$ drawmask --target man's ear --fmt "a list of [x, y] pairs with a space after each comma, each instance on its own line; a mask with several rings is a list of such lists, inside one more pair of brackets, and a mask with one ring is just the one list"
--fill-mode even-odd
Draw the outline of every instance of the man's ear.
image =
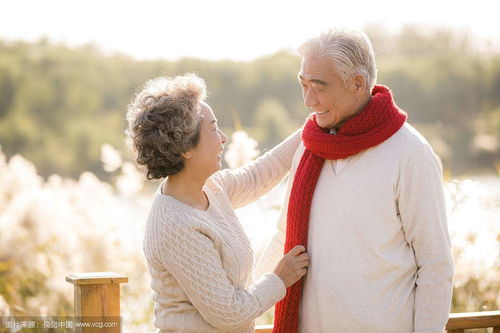
[[366, 81], [364, 77], [360, 74], [356, 74], [353, 78], [354, 90], [355, 88], [356, 93], [362, 93], [366, 91]]

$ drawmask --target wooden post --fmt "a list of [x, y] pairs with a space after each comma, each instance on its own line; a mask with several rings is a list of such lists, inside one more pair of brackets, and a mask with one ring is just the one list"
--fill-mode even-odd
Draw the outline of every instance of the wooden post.
[[[94, 273], [79, 273], [66, 276], [66, 281], [74, 285], [75, 333], [121, 333], [120, 304], [120, 283], [128, 283], [128, 277], [124, 275], [111, 272], [96, 272]], [[86, 327], [78, 327], [80, 322]]]

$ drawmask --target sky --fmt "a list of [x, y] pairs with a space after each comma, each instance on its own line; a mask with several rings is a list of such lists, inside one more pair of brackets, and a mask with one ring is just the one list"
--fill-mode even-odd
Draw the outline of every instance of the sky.
[[4, 0], [0, 5], [0, 39], [35, 41], [45, 37], [54, 42], [77, 46], [89, 43], [97, 44], [105, 53], [121, 52], [139, 59], [160, 59], [176, 60], [185, 56], [211, 60], [228, 59], [238, 61], [247, 61], [285, 49], [294, 50], [306, 39], [320, 32], [336, 26], [358, 29], [362, 29], [369, 24], [378, 26], [391, 32], [397, 32], [403, 25], [416, 24], [426, 29], [434, 27], [467, 30], [477, 41], [500, 41], [500, 0], [459, 1], [455, 0], [428, 0], [410, 1], [400, 0], [358, 1], [312, 0], [254, 0], [250, 1], [230, 0], [146, 0], [138, 1], [120, 0]]

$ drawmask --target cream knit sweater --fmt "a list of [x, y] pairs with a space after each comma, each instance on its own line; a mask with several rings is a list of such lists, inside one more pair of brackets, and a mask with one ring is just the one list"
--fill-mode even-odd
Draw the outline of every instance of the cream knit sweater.
[[250, 285], [254, 260], [251, 245], [233, 209], [243, 206], [257, 199], [277, 184], [290, 170], [292, 158], [300, 142], [300, 131], [297, 131], [282, 143], [249, 165], [232, 171], [227, 169], [216, 173], [207, 180], [204, 190], [209, 200], [209, 208], [205, 211], [199, 210], [161, 193], [161, 185], [155, 195], [147, 222], [143, 246], [152, 280], [153, 298], [155, 305], [155, 325], [163, 332], [254, 332], [254, 319], [285, 296], [286, 290], [282, 280], [273, 273], [264, 274], [259, 280]]
[[[435, 333], [444, 331], [450, 308], [453, 268], [447, 224], [440, 165], [430, 146], [414, 128], [406, 123], [399, 131], [383, 143], [345, 159], [334, 161], [326, 160], [318, 180], [312, 201], [309, 225], [307, 250], [311, 261], [304, 283], [299, 320], [299, 333], [357, 333], [361, 332], [380, 333]], [[274, 265], [282, 254], [285, 239], [287, 207], [291, 184], [304, 149], [302, 144], [297, 151], [291, 168], [288, 191], [279, 221], [278, 232], [262, 255], [256, 270], [256, 277]]]

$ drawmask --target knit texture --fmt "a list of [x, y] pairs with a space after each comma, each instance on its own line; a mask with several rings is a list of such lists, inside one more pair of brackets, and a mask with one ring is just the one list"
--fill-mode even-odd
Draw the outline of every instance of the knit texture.
[[[383, 143], [342, 160], [325, 160], [312, 199], [307, 242], [307, 252], [311, 259], [304, 282], [300, 308], [299, 333], [333, 333], [356, 332], [387, 333], [443, 333], [450, 309], [453, 269], [440, 164], [428, 143], [413, 127], [406, 122], [401, 129]], [[301, 144], [294, 158], [278, 224], [278, 231], [261, 256], [254, 272], [256, 279], [276, 264], [283, 254], [287, 227], [288, 203], [295, 174], [305, 148]]]
[[[307, 120], [302, 136], [306, 148], [296, 172], [288, 206], [287, 229], [284, 253], [290, 251], [295, 245], [303, 245], [307, 248], [307, 241], [310, 211], [313, 194], [325, 159], [342, 159], [377, 145], [386, 140], [399, 130], [406, 120], [406, 114], [397, 108], [393, 101], [390, 90], [383, 86], [376, 86], [372, 91], [371, 99], [367, 106], [357, 115], [346, 122], [335, 136], [327, 133], [317, 125], [314, 115]], [[285, 299], [277, 304], [275, 310], [275, 322], [273, 332], [286, 333], [296, 333], [298, 329], [300, 300], [302, 293], [303, 281], [301, 280], [289, 287]]]
[[155, 325], [163, 332], [244, 332], [253, 333], [255, 319], [284, 296], [286, 289], [281, 279], [273, 273], [266, 274], [253, 284], [251, 282], [251, 273], [253, 265], [253, 254], [250, 242], [236, 216], [233, 208], [243, 206], [255, 200], [276, 185], [289, 171], [292, 158], [300, 142], [299, 130], [281, 144], [252, 163], [242, 168], [217, 172], [208, 179], [204, 187], [210, 204], [206, 211], [196, 209], [161, 193], [161, 184], [155, 195], [149, 215], [144, 238], [144, 250], [152, 280], [153, 298], [155, 302]]

